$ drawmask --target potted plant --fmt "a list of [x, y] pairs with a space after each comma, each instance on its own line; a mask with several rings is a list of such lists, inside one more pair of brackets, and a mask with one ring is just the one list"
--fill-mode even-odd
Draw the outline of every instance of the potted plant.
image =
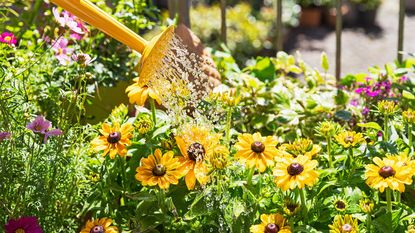
[[406, 10], [409, 11], [414, 12], [415, 10], [415, 0], [406, 0], [405, 3]]
[[305, 27], [315, 27], [320, 26], [322, 19], [322, 11], [323, 13], [322, 7], [326, 5], [325, 4], [329, 2], [328, 0], [299, 0], [298, 3], [299, 4], [301, 8], [300, 21], [300, 26]]
[[356, 5], [358, 11], [358, 15], [359, 21], [364, 26], [371, 26], [375, 25], [375, 22], [378, 9], [382, 2], [382, 0], [353, 0], [353, 1]]
[[[352, 26], [356, 24], [358, 19], [358, 15], [356, 7], [357, 6], [350, 1], [351, 0], [345, 0], [347, 1], [342, 1], [341, 11], [342, 15], [342, 21], [344, 26]], [[335, 27], [336, 21], [336, 17], [337, 13], [335, 5], [334, 6], [333, 1], [327, 8], [324, 15], [325, 23], [330, 27]]]

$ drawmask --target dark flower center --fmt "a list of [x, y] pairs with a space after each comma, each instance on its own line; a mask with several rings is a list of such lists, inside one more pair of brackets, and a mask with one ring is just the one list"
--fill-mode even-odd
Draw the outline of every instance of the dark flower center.
[[252, 143], [251, 146], [251, 150], [255, 152], [256, 153], [261, 153], [265, 150], [265, 146], [262, 142], [256, 141]]
[[105, 232], [103, 226], [99, 225], [94, 226], [92, 229], [91, 227], [90, 233], [103, 233]]
[[346, 136], [344, 140], [346, 143], [353, 143], [354, 139], [353, 136]]
[[121, 133], [119, 132], [112, 132], [112, 134], [111, 132], [107, 138], [107, 141], [112, 144], [118, 143], [120, 141], [121, 137]]
[[292, 204], [287, 204], [286, 207], [292, 214], [297, 208], [298, 206], [298, 204], [294, 204], [296, 203]]
[[342, 231], [345, 232], [350, 232], [354, 229], [353, 228], [349, 223], [348, 225], [347, 223], [342, 226]]
[[165, 166], [161, 164], [157, 164], [152, 170], [152, 174], [155, 176], [162, 176], [166, 174], [166, 170]]
[[273, 223], [269, 223], [265, 228], [265, 229], [264, 233], [275, 233], [279, 232], [279, 226]]
[[345, 202], [344, 202], [340, 200], [338, 200], [335, 204], [337, 209], [341, 209], [339, 210], [345, 209], [346, 205]]
[[303, 172], [304, 168], [301, 164], [297, 163], [292, 163], [287, 169], [288, 174], [292, 175], [290, 176], [295, 176], [301, 174]]
[[389, 176], [394, 176], [396, 172], [391, 166], [384, 166], [378, 171], [380, 172], [378, 172], [381, 177], [386, 178], [391, 177]]
[[194, 161], [199, 161], [203, 159], [205, 154], [205, 149], [201, 143], [195, 142], [196, 143], [192, 143], [188, 148], [187, 152], [190, 159]]

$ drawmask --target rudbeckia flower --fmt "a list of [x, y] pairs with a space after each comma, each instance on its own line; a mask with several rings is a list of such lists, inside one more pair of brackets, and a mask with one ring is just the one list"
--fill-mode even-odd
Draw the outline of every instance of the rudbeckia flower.
[[121, 125], [117, 122], [115, 122], [111, 125], [107, 123], [103, 123], [100, 132], [102, 135], [94, 139], [91, 143], [92, 148], [96, 151], [103, 151], [103, 157], [109, 153], [111, 159], [114, 159], [117, 154], [121, 156], [126, 156], [127, 152], [126, 146], [130, 146], [131, 142], [130, 140], [132, 136], [133, 127], [129, 122]]
[[366, 182], [368, 186], [377, 189], [381, 192], [384, 192], [385, 188], [389, 188], [392, 190], [397, 190], [401, 193], [405, 191], [405, 184], [410, 185], [412, 182], [412, 177], [413, 175], [412, 168], [399, 161], [395, 159], [387, 158], [381, 159], [376, 156], [373, 160], [374, 164], [370, 164], [365, 166], [366, 170], [365, 175]]
[[276, 148], [277, 143], [278, 143], [276, 138], [272, 136], [262, 137], [260, 133], [259, 132], [252, 134], [243, 134], [238, 136], [238, 142], [235, 144], [235, 148], [238, 150], [234, 157], [237, 158], [246, 164], [249, 168], [256, 167], [260, 172], [264, 172], [268, 166], [272, 166], [274, 163], [274, 158], [278, 152]]
[[250, 232], [253, 233], [290, 233], [292, 232], [290, 227], [287, 223], [286, 219], [280, 214], [276, 213], [277, 214], [272, 214], [266, 215], [268, 214], [263, 214], [260, 216], [261, 222], [260, 224], [251, 226], [250, 228]]
[[190, 190], [194, 189], [197, 180], [202, 185], [207, 183], [209, 179], [207, 174], [208, 170], [206, 162], [208, 156], [210, 156], [213, 151], [214, 147], [219, 144], [220, 135], [216, 134], [212, 134], [208, 128], [204, 127], [200, 127], [194, 125], [190, 126], [186, 126], [182, 133], [175, 137], [178, 146], [182, 155], [180, 161], [186, 169], [186, 173], [185, 180], [187, 187]]
[[146, 85], [142, 86], [139, 83], [139, 78], [135, 78], [134, 81], [135, 83], [127, 87], [126, 92], [128, 93], [129, 101], [132, 104], [136, 104], [141, 106], [145, 106], [144, 105], [148, 97], [149, 96], [155, 100], [159, 105], [162, 103], [159, 92], [155, 89]]
[[334, 219], [333, 224], [331, 225], [329, 225], [330, 231], [330, 233], [358, 233], [359, 231], [357, 219], [353, 219], [353, 217], [349, 215], [346, 215], [343, 217], [339, 215], [337, 215]]
[[115, 226], [111, 226], [112, 224], [112, 220], [108, 218], [102, 218], [100, 219], [92, 220], [88, 220], [88, 221], [85, 226], [81, 231], [80, 233], [117, 233], [119, 232], [117, 227]]
[[185, 172], [184, 168], [180, 162], [178, 158], [174, 158], [174, 154], [172, 150], [164, 154], [157, 148], [152, 156], [151, 154], [148, 158], [142, 158], [140, 164], [142, 165], [136, 169], [137, 175], [136, 173], [135, 177], [138, 181], [142, 182], [142, 185], [154, 186], [157, 185], [162, 189], [168, 189], [171, 184], [178, 184], [179, 179], [184, 176]]
[[365, 142], [365, 140], [362, 134], [361, 133], [357, 133], [353, 131], [345, 131], [335, 136], [335, 138], [339, 144], [346, 148], [359, 146], [361, 144]]
[[281, 188], [285, 191], [289, 189], [293, 190], [297, 187], [301, 189], [305, 187], [305, 185], [309, 186], [313, 186], [317, 181], [319, 176], [318, 172], [314, 170], [317, 166], [317, 161], [311, 160], [306, 156], [301, 155], [295, 158], [282, 158], [277, 162], [273, 172], [277, 186]]

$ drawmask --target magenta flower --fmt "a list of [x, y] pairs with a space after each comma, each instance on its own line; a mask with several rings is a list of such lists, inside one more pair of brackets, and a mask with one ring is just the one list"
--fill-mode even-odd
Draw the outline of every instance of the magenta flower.
[[66, 38], [62, 38], [62, 37], [57, 40], [52, 42], [53, 44], [52, 49], [55, 53], [55, 57], [57, 58], [61, 65], [67, 65], [71, 63], [72, 61], [70, 56], [73, 52], [73, 50], [74, 49], [66, 47], [68, 46], [68, 41]]
[[74, 54], [72, 55], [72, 59], [77, 62], [82, 66], [87, 66], [93, 61], [89, 55], [84, 53], [80, 53], [78, 54]]
[[9, 132], [7, 132], [3, 131], [5, 132], [0, 132], [0, 142], [4, 141], [5, 140], [10, 138], [11, 137], [11, 133]]
[[44, 140], [42, 141], [46, 144], [49, 137], [52, 136], [58, 136], [63, 134], [63, 132], [59, 129], [48, 129], [52, 127], [52, 126], [51, 122], [47, 120], [42, 116], [37, 116], [34, 121], [33, 121], [27, 125], [27, 128], [31, 130], [35, 133], [44, 135]]
[[24, 232], [27, 233], [43, 233], [42, 229], [38, 222], [38, 219], [35, 217], [21, 217], [21, 218], [14, 220], [15, 219], [10, 219], [4, 227], [5, 227], [5, 232], [8, 233]]
[[0, 34], [0, 42], [5, 43], [11, 45], [16, 45], [17, 41], [17, 40], [13, 33], [9, 32], [4, 32]]
[[364, 107], [362, 111], [362, 114], [365, 115], [369, 114], [370, 110], [369, 108], [365, 107]]

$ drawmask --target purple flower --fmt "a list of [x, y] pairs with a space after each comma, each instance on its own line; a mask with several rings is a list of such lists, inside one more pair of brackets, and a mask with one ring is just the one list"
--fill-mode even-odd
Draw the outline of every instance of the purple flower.
[[9, 139], [11, 137], [11, 133], [9, 132], [7, 132], [3, 131], [5, 132], [0, 132], [0, 142], [4, 141], [5, 139]]
[[39, 116], [36, 117], [34, 121], [33, 121], [27, 125], [27, 128], [31, 130], [35, 133], [38, 133], [45, 134], [46, 131], [52, 126], [50, 121], [46, 120], [44, 117], [39, 115]]
[[38, 219], [35, 217], [21, 217], [21, 218], [14, 220], [15, 219], [10, 219], [4, 227], [5, 227], [5, 232], [8, 233], [24, 232], [27, 233], [43, 233], [42, 229], [38, 222]]
[[364, 107], [362, 111], [363, 116], [364, 115], [367, 115], [370, 111], [370, 109], [366, 107]]
[[355, 107], [358, 106], [359, 102], [358, 103], [358, 99], [354, 98], [356, 99], [352, 99], [349, 103], [351, 103], [349, 104]]
[[77, 62], [82, 66], [86, 66], [90, 64], [93, 61], [89, 55], [84, 53], [80, 53], [78, 54], [74, 54], [72, 55], [72, 59]]
[[70, 55], [72, 54], [73, 50], [72, 48], [68, 48], [68, 41], [66, 38], [62, 38], [62, 37], [55, 41], [53, 41], [53, 43], [52, 50], [55, 51], [55, 56], [59, 61], [61, 65], [67, 65], [71, 63], [72, 62], [71, 59]]
[[63, 134], [63, 132], [59, 129], [53, 129], [45, 132], [44, 140], [44, 144], [48, 143], [47, 142], [48, 137], [53, 136], [58, 136]]
[[48, 129], [52, 127], [52, 126], [51, 122], [47, 120], [42, 116], [37, 116], [34, 121], [33, 121], [27, 125], [27, 128], [31, 130], [35, 133], [42, 134], [44, 135], [44, 139], [43, 141], [46, 145], [48, 137], [53, 136], [58, 136], [63, 134], [63, 132], [59, 129]]
[[17, 40], [13, 33], [9, 32], [4, 32], [0, 34], [0, 42], [5, 43], [11, 45], [16, 45], [17, 41]]

